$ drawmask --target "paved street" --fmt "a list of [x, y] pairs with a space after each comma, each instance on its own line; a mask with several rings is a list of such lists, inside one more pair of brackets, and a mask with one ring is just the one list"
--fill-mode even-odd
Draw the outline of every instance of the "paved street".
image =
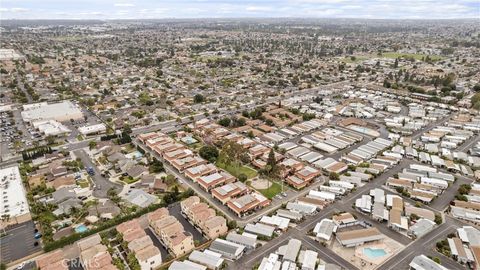
[[473, 136], [467, 140], [455, 150], [462, 151], [468, 153], [468, 152], [472, 146], [473, 147], [479, 140], [480, 142], [480, 134], [478, 134]]
[[422, 135], [427, 132], [436, 127], [442, 125], [451, 119], [453, 115], [452, 114], [445, 117], [438, 120], [439, 121], [432, 122], [428, 124], [424, 127], [414, 132], [413, 132], [411, 136], [412, 140], [417, 139]]
[[75, 156], [79, 157], [86, 168], [88, 167], [92, 167], [96, 175], [91, 176], [94, 184], [93, 196], [99, 198], [108, 198], [107, 193], [110, 188], [115, 188], [119, 193], [122, 187], [120, 184], [114, 183], [101, 176], [101, 172], [102, 173], [92, 161], [86, 152], [82, 149], [74, 151]]

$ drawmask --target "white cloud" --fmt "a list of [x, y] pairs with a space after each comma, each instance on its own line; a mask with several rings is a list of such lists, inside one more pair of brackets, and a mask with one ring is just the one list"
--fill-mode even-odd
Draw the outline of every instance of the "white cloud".
[[131, 3], [115, 3], [114, 6], [117, 7], [134, 7], [135, 5]]
[[23, 8], [0, 8], [0, 12], [4, 12], [19, 13], [24, 13], [29, 11], [29, 9]]
[[272, 9], [272, 7], [266, 6], [248, 6], [244, 9], [247, 11], [254, 12], [260, 12], [271, 11]]

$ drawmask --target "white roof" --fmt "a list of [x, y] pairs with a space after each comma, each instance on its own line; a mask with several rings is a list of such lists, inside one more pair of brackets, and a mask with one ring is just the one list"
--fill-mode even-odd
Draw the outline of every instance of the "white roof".
[[41, 103], [36, 106], [24, 108], [24, 110], [21, 114], [23, 119], [28, 122], [35, 120], [52, 120], [63, 121], [67, 120], [71, 118], [76, 119], [83, 117], [82, 111], [75, 105], [69, 101], [65, 101], [57, 103], [49, 104], [45, 103]]
[[306, 250], [303, 255], [302, 268], [311, 269], [315, 269], [316, 261], [317, 263], [318, 254], [317, 252], [310, 250]]
[[2, 197], [2, 202], [0, 205], [0, 215], [9, 215], [11, 218], [23, 215], [29, 213], [29, 208], [25, 190], [23, 185], [18, 166], [0, 169], [0, 193]]
[[98, 124], [87, 126], [83, 126], [78, 128], [78, 130], [80, 133], [85, 135], [98, 132], [102, 132], [106, 130], [106, 128], [105, 124], [101, 123], [99, 124]]
[[287, 229], [290, 221], [288, 218], [281, 217], [276, 215], [274, 216], [263, 216], [260, 220], [260, 222], [269, 225], [274, 225], [279, 228], [282, 229]]
[[206, 270], [207, 268], [208, 267], [189, 261], [190, 260], [186, 260], [182, 262], [180, 261], [175, 261], [172, 263], [168, 269], [171, 270]]

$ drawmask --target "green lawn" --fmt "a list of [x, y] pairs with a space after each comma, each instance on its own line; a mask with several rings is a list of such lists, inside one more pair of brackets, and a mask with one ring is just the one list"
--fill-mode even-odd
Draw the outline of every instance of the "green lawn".
[[85, 188], [89, 186], [88, 180], [84, 180], [86, 181], [78, 181], [78, 185], [82, 188]]
[[122, 177], [121, 180], [126, 183], [129, 184], [133, 183], [139, 180], [140, 179], [135, 179], [131, 177]]
[[227, 171], [234, 176], [238, 178], [239, 175], [243, 173], [244, 174], [246, 175], [248, 179], [254, 178], [258, 174], [257, 171], [249, 167], [245, 166], [240, 166], [236, 164], [233, 164], [233, 163], [227, 166], [224, 164], [220, 162], [217, 162], [216, 165], [217, 166]]
[[258, 191], [262, 194], [269, 199], [272, 199], [275, 195], [279, 194], [282, 190], [281, 189], [281, 185], [275, 182], [270, 182], [273, 184], [267, 189], [260, 189], [256, 190]]
[[443, 59], [441, 56], [435, 55], [418, 54], [408, 53], [403, 53], [389, 52], [385, 52], [387, 53], [382, 53], [382, 57], [389, 58], [397, 58], [401, 57], [406, 58], [413, 58], [417, 60], [422, 60], [422, 58], [426, 58], [427, 56], [434, 61], [442, 60]]
[[356, 56], [355, 55], [353, 61], [352, 58], [349, 56], [342, 59], [341, 61], [347, 63], [355, 63], [357, 62], [366, 60], [370, 58], [371, 57], [360, 55]]

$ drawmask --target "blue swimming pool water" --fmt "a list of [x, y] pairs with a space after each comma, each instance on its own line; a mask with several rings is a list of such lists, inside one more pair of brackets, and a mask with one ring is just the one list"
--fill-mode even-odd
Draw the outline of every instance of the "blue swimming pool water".
[[83, 224], [81, 225], [76, 227], [75, 230], [77, 233], [82, 233], [88, 230], [88, 228]]
[[364, 254], [370, 258], [376, 259], [377, 258], [385, 256], [387, 254], [385, 250], [384, 249], [380, 249], [364, 248], [363, 251]]

